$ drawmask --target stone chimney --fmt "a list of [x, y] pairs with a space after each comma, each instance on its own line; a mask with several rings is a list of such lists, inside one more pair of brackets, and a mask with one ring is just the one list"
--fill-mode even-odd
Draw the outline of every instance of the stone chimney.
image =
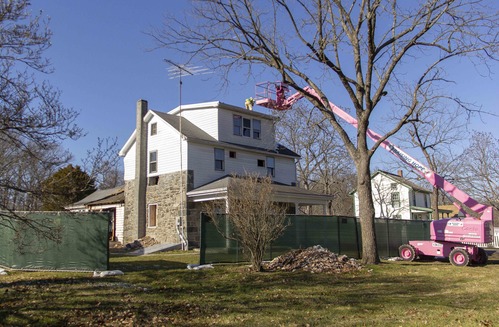
[[397, 172], [398, 176], [403, 177], [403, 171], [402, 170], [398, 170]]
[[148, 102], [144, 100], [138, 100], [136, 107], [136, 150], [135, 173], [135, 182], [134, 199], [133, 199], [137, 214], [136, 220], [137, 226], [137, 238], [141, 238], [145, 236], [146, 232], [146, 198], [147, 176], [147, 125], [143, 120], [148, 110]]

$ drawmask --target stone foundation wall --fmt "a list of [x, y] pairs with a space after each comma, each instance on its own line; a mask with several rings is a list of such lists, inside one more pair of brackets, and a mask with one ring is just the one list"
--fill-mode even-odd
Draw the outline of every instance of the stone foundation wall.
[[[180, 207], [181, 199], [185, 206], [186, 197], [185, 192], [185, 180], [183, 183], [183, 190], [181, 190], [180, 176], [180, 172], [178, 172], [159, 176], [157, 185], [147, 185], [146, 205], [157, 204], [157, 223], [156, 227], [146, 227], [146, 235], [152, 237], [162, 243], [176, 243], [180, 242], [180, 239], [176, 229], [177, 219], [180, 215]], [[149, 214], [149, 209], [147, 208], [147, 214]]]
[[[184, 205], [184, 213], [183, 230], [189, 242], [189, 247], [198, 247], [200, 238], [199, 231], [200, 224], [199, 217], [202, 208], [202, 204], [190, 203], [186, 203], [186, 190], [192, 189], [193, 171], [189, 171], [186, 176], [184, 171], [183, 190], [180, 190], [180, 172], [162, 175], [158, 176], [157, 185], [148, 185], [146, 193], [146, 235], [162, 243], [179, 243], [180, 239], [177, 230], [177, 220], [180, 215], [180, 208], [181, 198]], [[137, 239], [138, 231], [137, 211], [134, 205], [135, 202], [128, 199], [133, 199], [134, 191], [135, 181], [126, 181], [125, 186], [124, 242], [127, 243]], [[156, 227], [148, 227], [149, 206], [151, 203], [157, 205], [157, 222]]]
[[134, 204], [135, 202], [129, 199], [133, 199], [135, 186], [135, 179], [130, 181], [125, 181], [125, 186], [124, 191], [125, 197], [123, 231], [123, 241], [125, 244], [133, 241], [137, 239], [138, 233], [138, 228], [137, 211]]

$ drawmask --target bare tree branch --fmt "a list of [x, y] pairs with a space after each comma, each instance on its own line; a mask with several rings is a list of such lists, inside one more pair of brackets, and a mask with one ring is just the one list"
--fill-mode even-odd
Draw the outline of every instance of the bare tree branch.
[[[486, 66], [497, 59], [498, 33], [498, 13], [489, 0], [431, 0], [421, 1], [371, 0], [346, 1], [336, 0], [270, 0], [257, 2], [246, 0], [207, 0], [194, 3], [193, 16], [187, 18], [171, 17], [165, 21], [164, 27], [152, 33], [160, 46], [188, 56], [206, 60], [227, 79], [230, 72], [246, 67], [250, 75], [255, 67], [267, 68], [319, 109], [337, 132], [355, 165], [357, 173], [357, 188], [360, 197], [363, 246], [363, 261], [367, 263], [379, 263], [374, 230], [374, 207], [370, 183], [370, 162], [375, 151], [384, 140], [412, 121], [418, 108], [420, 95], [448, 80], [441, 73], [454, 58], [465, 58]], [[400, 81], [410, 88], [412, 96], [410, 105], [395, 108], [396, 119], [385, 125], [386, 133], [371, 146], [365, 134], [383, 109], [390, 106], [388, 92], [397, 88]], [[330, 109], [328, 96], [336, 97], [338, 93], [348, 95], [349, 107], [354, 111], [358, 124], [356, 135], [349, 132]], [[311, 86], [318, 97], [313, 96], [304, 91], [305, 86]]]

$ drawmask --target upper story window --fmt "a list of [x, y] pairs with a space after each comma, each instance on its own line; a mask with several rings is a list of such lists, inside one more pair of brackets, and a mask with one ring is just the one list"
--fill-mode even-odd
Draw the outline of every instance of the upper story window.
[[394, 193], [391, 193], [391, 201], [392, 207], [397, 208], [401, 207], [400, 206], [400, 193], [396, 192], [392, 192]]
[[274, 177], [275, 175], [275, 158], [273, 157], [267, 157], [266, 160], [267, 171], [267, 175], [270, 176]]
[[393, 190], [397, 190], [397, 185], [398, 187], [397, 183], [391, 183], [390, 185], [390, 189]]
[[238, 136], [251, 137], [255, 139], [261, 139], [261, 120], [257, 119], [244, 118], [239, 115], [233, 115], [233, 134]]
[[152, 136], [157, 134], [157, 123], [153, 123], [151, 124], [150, 135]]
[[224, 171], [225, 167], [224, 160], [225, 162], [225, 153], [224, 149], [216, 148], [214, 150], [215, 170], [222, 171]]
[[247, 137], [251, 137], [251, 119], [243, 118], [243, 136]]
[[229, 157], [232, 158], [236, 158], [236, 152], [234, 151], [229, 151]]
[[149, 154], [149, 173], [156, 173], [157, 171], [157, 151], [151, 151]]
[[253, 138], [256, 139], [260, 139], [261, 131], [261, 121], [257, 119], [253, 119]]
[[241, 136], [242, 134], [242, 117], [239, 115], [233, 115], [233, 134]]

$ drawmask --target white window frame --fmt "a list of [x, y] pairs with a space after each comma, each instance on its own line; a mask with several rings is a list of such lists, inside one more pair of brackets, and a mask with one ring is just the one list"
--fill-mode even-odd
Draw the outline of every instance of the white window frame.
[[152, 136], [157, 135], [157, 123], [155, 122], [153, 123], [151, 123], [150, 135]]
[[275, 158], [273, 157], [266, 157], [266, 161], [267, 173], [268, 176], [275, 177]]
[[233, 134], [239, 136], [243, 135], [242, 134], [242, 131], [243, 119], [241, 115], [233, 115]]
[[[158, 151], [156, 150], [149, 152], [149, 166], [148, 164], [149, 173], [157, 173], [158, 171]], [[152, 157], [153, 153], [155, 157], [155, 159], [153, 162]], [[152, 169], [153, 167], [154, 164], [154, 169]]]
[[391, 204], [393, 208], [400, 208], [401, 205], [400, 194], [399, 192], [395, 192], [391, 193]]
[[251, 119], [247, 118], [242, 118], [242, 136], [245, 137], [251, 137], [252, 122]]
[[257, 119], [253, 119], [252, 125], [253, 131], [253, 139], [261, 139], [261, 120]]
[[[217, 171], [224, 171], [225, 169], [225, 150], [222, 148], [214, 148], [214, 169]], [[218, 168], [217, 163], [221, 163], [220, 164]]]

